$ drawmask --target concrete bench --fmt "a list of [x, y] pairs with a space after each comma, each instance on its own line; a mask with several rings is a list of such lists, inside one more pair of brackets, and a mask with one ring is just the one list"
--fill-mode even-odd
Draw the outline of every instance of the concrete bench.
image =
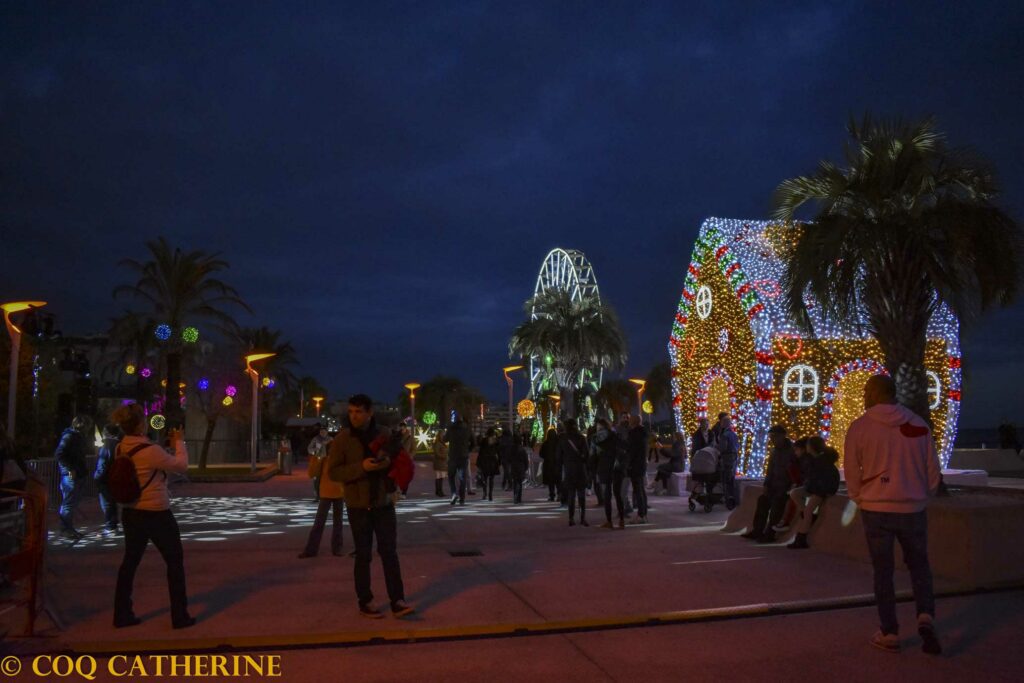
[[991, 475], [1024, 471], [1024, 459], [1012, 449], [954, 449], [947, 466], [952, 469], [969, 470], [982, 470]]
[[[1024, 582], [1024, 495], [1009, 489], [982, 488], [931, 500], [928, 505], [928, 543], [931, 566], [934, 574], [956, 581], [965, 588], [997, 587]], [[808, 542], [815, 550], [870, 563], [859, 509], [843, 492], [827, 499], [808, 535]], [[757, 499], [763, 491], [762, 486], [750, 485], [745, 488], [740, 504], [731, 515], [722, 531], [736, 533], [745, 530], [752, 521]], [[779, 544], [790, 541], [795, 532], [791, 529], [777, 536]], [[902, 552], [897, 548], [897, 562], [902, 565]]]

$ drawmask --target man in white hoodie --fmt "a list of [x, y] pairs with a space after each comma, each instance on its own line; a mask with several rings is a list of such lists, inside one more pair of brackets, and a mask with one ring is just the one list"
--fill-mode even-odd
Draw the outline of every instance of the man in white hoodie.
[[900, 646], [893, 579], [894, 569], [894, 539], [899, 541], [911, 577], [918, 615], [918, 631], [923, 641], [922, 649], [927, 653], [938, 654], [942, 651], [934, 627], [934, 601], [932, 579], [927, 552], [927, 501], [936, 491], [940, 482], [940, 468], [931, 433], [926, 423], [916, 414], [896, 402], [894, 381], [888, 376], [876, 375], [869, 379], [864, 390], [865, 413], [851, 424], [845, 440], [844, 466], [848, 495], [860, 508], [874, 570], [874, 589], [881, 625], [870, 643], [888, 652], [899, 652]]

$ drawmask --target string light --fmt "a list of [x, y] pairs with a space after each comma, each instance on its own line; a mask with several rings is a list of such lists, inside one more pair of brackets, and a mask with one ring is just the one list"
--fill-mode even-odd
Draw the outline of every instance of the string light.
[[[885, 372], [880, 344], [866, 333], [866, 312], [845, 321], [826, 319], [814, 301], [807, 301], [814, 335], [805, 334], [788, 314], [780, 283], [783, 278], [785, 258], [799, 236], [799, 228], [778, 223], [711, 218], [703, 223], [686, 274], [668, 345], [672, 368], [673, 410], [678, 427], [686, 434], [696, 426], [697, 418], [730, 413], [741, 442], [741, 469], [750, 475], [764, 472], [768, 428], [774, 423], [785, 424], [795, 436], [823, 435], [841, 452], [848, 424], [863, 412], [863, 383], [873, 374]], [[929, 399], [940, 458], [945, 466], [951, 453], [960, 406], [962, 376], [958, 322], [946, 305], [940, 306], [929, 322], [925, 355]]]

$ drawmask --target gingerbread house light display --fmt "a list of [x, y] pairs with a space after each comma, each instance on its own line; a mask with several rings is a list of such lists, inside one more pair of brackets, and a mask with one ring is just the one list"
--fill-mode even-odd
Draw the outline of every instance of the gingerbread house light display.
[[[794, 436], [821, 435], [841, 452], [848, 425], [863, 411], [863, 386], [870, 375], [886, 372], [879, 343], [865, 332], [864, 320], [842, 321], [826, 319], [811, 301], [807, 301], [814, 334], [800, 330], [787, 311], [781, 285], [785, 252], [792, 246], [795, 229], [773, 222], [709, 218], [703, 224], [688, 268], [668, 347], [672, 367], [673, 401], [676, 423], [682, 432], [691, 433], [700, 417], [709, 417], [712, 423], [719, 412], [731, 413], [741, 446], [740, 467], [747, 474], [759, 475], [764, 469], [768, 429], [772, 424], [783, 423]], [[952, 450], [961, 397], [961, 376], [957, 318], [942, 305], [929, 323], [925, 365], [937, 448], [944, 467]]]

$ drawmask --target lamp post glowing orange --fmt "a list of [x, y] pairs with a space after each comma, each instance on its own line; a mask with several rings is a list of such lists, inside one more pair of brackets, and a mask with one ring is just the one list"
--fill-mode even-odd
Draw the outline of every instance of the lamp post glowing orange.
[[416, 423], [415, 400], [415, 391], [422, 385], [414, 382], [405, 384], [404, 386], [410, 393], [410, 407], [413, 424], [413, 429], [415, 429]]
[[637, 393], [638, 409], [637, 415], [642, 421], [642, 395], [646, 384], [646, 380], [640, 379], [632, 378], [628, 381], [637, 385], [638, 387]]
[[549, 394], [547, 397], [555, 402], [555, 405], [552, 423], [557, 425], [559, 416], [559, 410], [561, 398], [560, 394]]
[[503, 368], [504, 376], [508, 386], [509, 420], [509, 433], [512, 434], [514, 429], [514, 408], [513, 403], [514, 399], [513, 384], [513, 380], [508, 373], [522, 369], [523, 365], [516, 365]]
[[245, 356], [246, 368], [246, 373], [251, 378], [252, 409], [250, 439], [251, 457], [251, 468], [254, 472], [257, 466], [258, 446], [258, 424], [259, 408], [258, 395], [260, 383], [258, 371], [252, 367], [252, 363], [261, 360], [275, 356], [275, 353], [255, 353]]
[[5, 324], [11, 340], [7, 426], [8, 437], [13, 440], [15, 436], [15, 429], [17, 386], [18, 364], [22, 332], [11, 319], [11, 315], [17, 313], [45, 306], [47, 302], [37, 301], [31, 302], [11, 302], [0, 305], [3, 311]]
[[311, 398], [314, 401], [316, 410], [317, 418], [319, 419], [321, 411], [321, 403], [326, 399], [321, 396], [315, 396]]

